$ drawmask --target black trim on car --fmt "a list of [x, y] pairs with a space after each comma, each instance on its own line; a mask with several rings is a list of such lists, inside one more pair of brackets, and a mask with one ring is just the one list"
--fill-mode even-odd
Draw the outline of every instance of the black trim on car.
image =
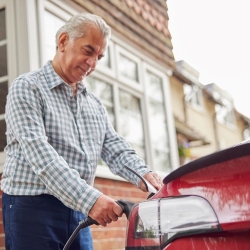
[[168, 175], [164, 178], [163, 183], [166, 184], [182, 176], [195, 171], [206, 167], [212, 165], [231, 160], [237, 158], [249, 155], [250, 157], [250, 143], [246, 143], [240, 145], [222, 150], [203, 157], [188, 163], [175, 170]]

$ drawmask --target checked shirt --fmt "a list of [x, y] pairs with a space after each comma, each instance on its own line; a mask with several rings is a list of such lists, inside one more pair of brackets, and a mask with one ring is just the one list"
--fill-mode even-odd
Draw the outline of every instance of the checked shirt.
[[112, 172], [139, 186], [139, 178], [123, 166], [127, 166], [142, 175], [150, 171], [148, 167], [137, 155], [127, 142], [115, 132], [110, 122], [105, 108], [97, 97], [86, 90], [83, 83], [79, 83], [76, 99], [71, 88], [55, 72], [49, 60], [42, 69], [19, 76], [11, 85], [7, 99], [5, 116], [7, 127], [7, 144], [5, 148], [6, 158], [1, 184], [2, 191], [10, 195], [28, 195], [51, 194], [61, 200], [66, 206], [87, 214], [101, 193], [92, 186], [98, 161], [100, 157], [106, 162]]

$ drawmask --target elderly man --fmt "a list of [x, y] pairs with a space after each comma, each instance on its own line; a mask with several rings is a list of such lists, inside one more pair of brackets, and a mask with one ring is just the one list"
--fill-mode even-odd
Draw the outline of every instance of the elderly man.
[[[62, 249], [67, 240], [79, 223], [87, 214], [103, 226], [118, 219], [122, 213], [120, 206], [111, 198], [103, 194], [92, 186], [99, 157], [105, 161], [113, 173], [123, 177], [146, 192], [146, 188], [139, 178], [125, 167], [129, 167], [145, 178], [158, 190], [162, 184], [160, 177], [149, 169], [125, 140], [115, 132], [108, 118], [108, 114], [99, 99], [85, 89], [83, 79], [94, 70], [98, 61], [104, 56], [110, 34], [110, 28], [100, 17], [91, 14], [81, 13], [71, 18], [56, 34], [56, 43], [57, 49], [54, 59], [46, 63], [44, 67], [34, 72], [24, 74], [15, 79], [10, 89], [6, 104], [7, 144], [5, 150], [7, 157], [1, 183], [1, 188], [3, 192], [3, 215], [6, 245], [6, 249], [19, 250], [29, 250]], [[82, 230], [72, 244], [70, 249], [92, 249], [92, 240], [89, 228]]]

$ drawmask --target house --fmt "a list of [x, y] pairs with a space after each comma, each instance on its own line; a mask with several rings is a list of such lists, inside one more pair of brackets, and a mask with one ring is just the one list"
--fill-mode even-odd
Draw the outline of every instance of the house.
[[[38, 69], [46, 62], [52, 59], [55, 52], [55, 32], [73, 15], [80, 12], [89, 12], [99, 15], [105, 19], [112, 29], [112, 37], [105, 57], [100, 62], [96, 71], [87, 78], [86, 84], [88, 88], [101, 98], [106, 106], [115, 129], [130, 142], [140, 156], [156, 171], [162, 175], [166, 174], [179, 166], [175, 129], [170, 99], [170, 87], [169, 80], [175, 65], [172, 49], [171, 37], [168, 27], [167, 5], [165, 0], [154, 1], [150, 0], [108, 0], [104, 1], [68, 0], [0, 0], [0, 90], [1, 95], [0, 102], [0, 165], [2, 170], [5, 157], [3, 150], [6, 144], [5, 131], [4, 110], [8, 89], [14, 78], [23, 73]], [[146, 198], [148, 194], [144, 193], [126, 181], [112, 174], [101, 160], [97, 171], [94, 186], [104, 193], [116, 199], [121, 198], [137, 202]], [[95, 249], [123, 249], [125, 233], [126, 221], [125, 217], [115, 223], [111, 224], [108, 228], [92, 227]], [[1, 247], [4, 248], [3, 237], [3, 231], [1, 226]]]
[[176, 68], [170, 78], [172, 104], [176, 130], [181, 165], [189, 161], [206, 155], [225, 148], [233, 146], [238, 143], [249, 138], [249, 119], [237, 111], [234, 106], [234, 102], [232, 97], [227, 91], [220, 88], [215, 83], [205, 85], [199, 82], [199, 73], [194, 68], [184, 61], [178, 61], [176, 64]]

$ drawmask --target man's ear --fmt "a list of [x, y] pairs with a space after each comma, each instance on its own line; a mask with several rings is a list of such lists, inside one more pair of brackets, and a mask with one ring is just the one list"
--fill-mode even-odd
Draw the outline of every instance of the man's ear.
[[69, 38], [67, 33], [62, 33], [59, 35], [57, 47], [59, 51], [63, 52], [65, 49], [65, 48], [69, 41]]

